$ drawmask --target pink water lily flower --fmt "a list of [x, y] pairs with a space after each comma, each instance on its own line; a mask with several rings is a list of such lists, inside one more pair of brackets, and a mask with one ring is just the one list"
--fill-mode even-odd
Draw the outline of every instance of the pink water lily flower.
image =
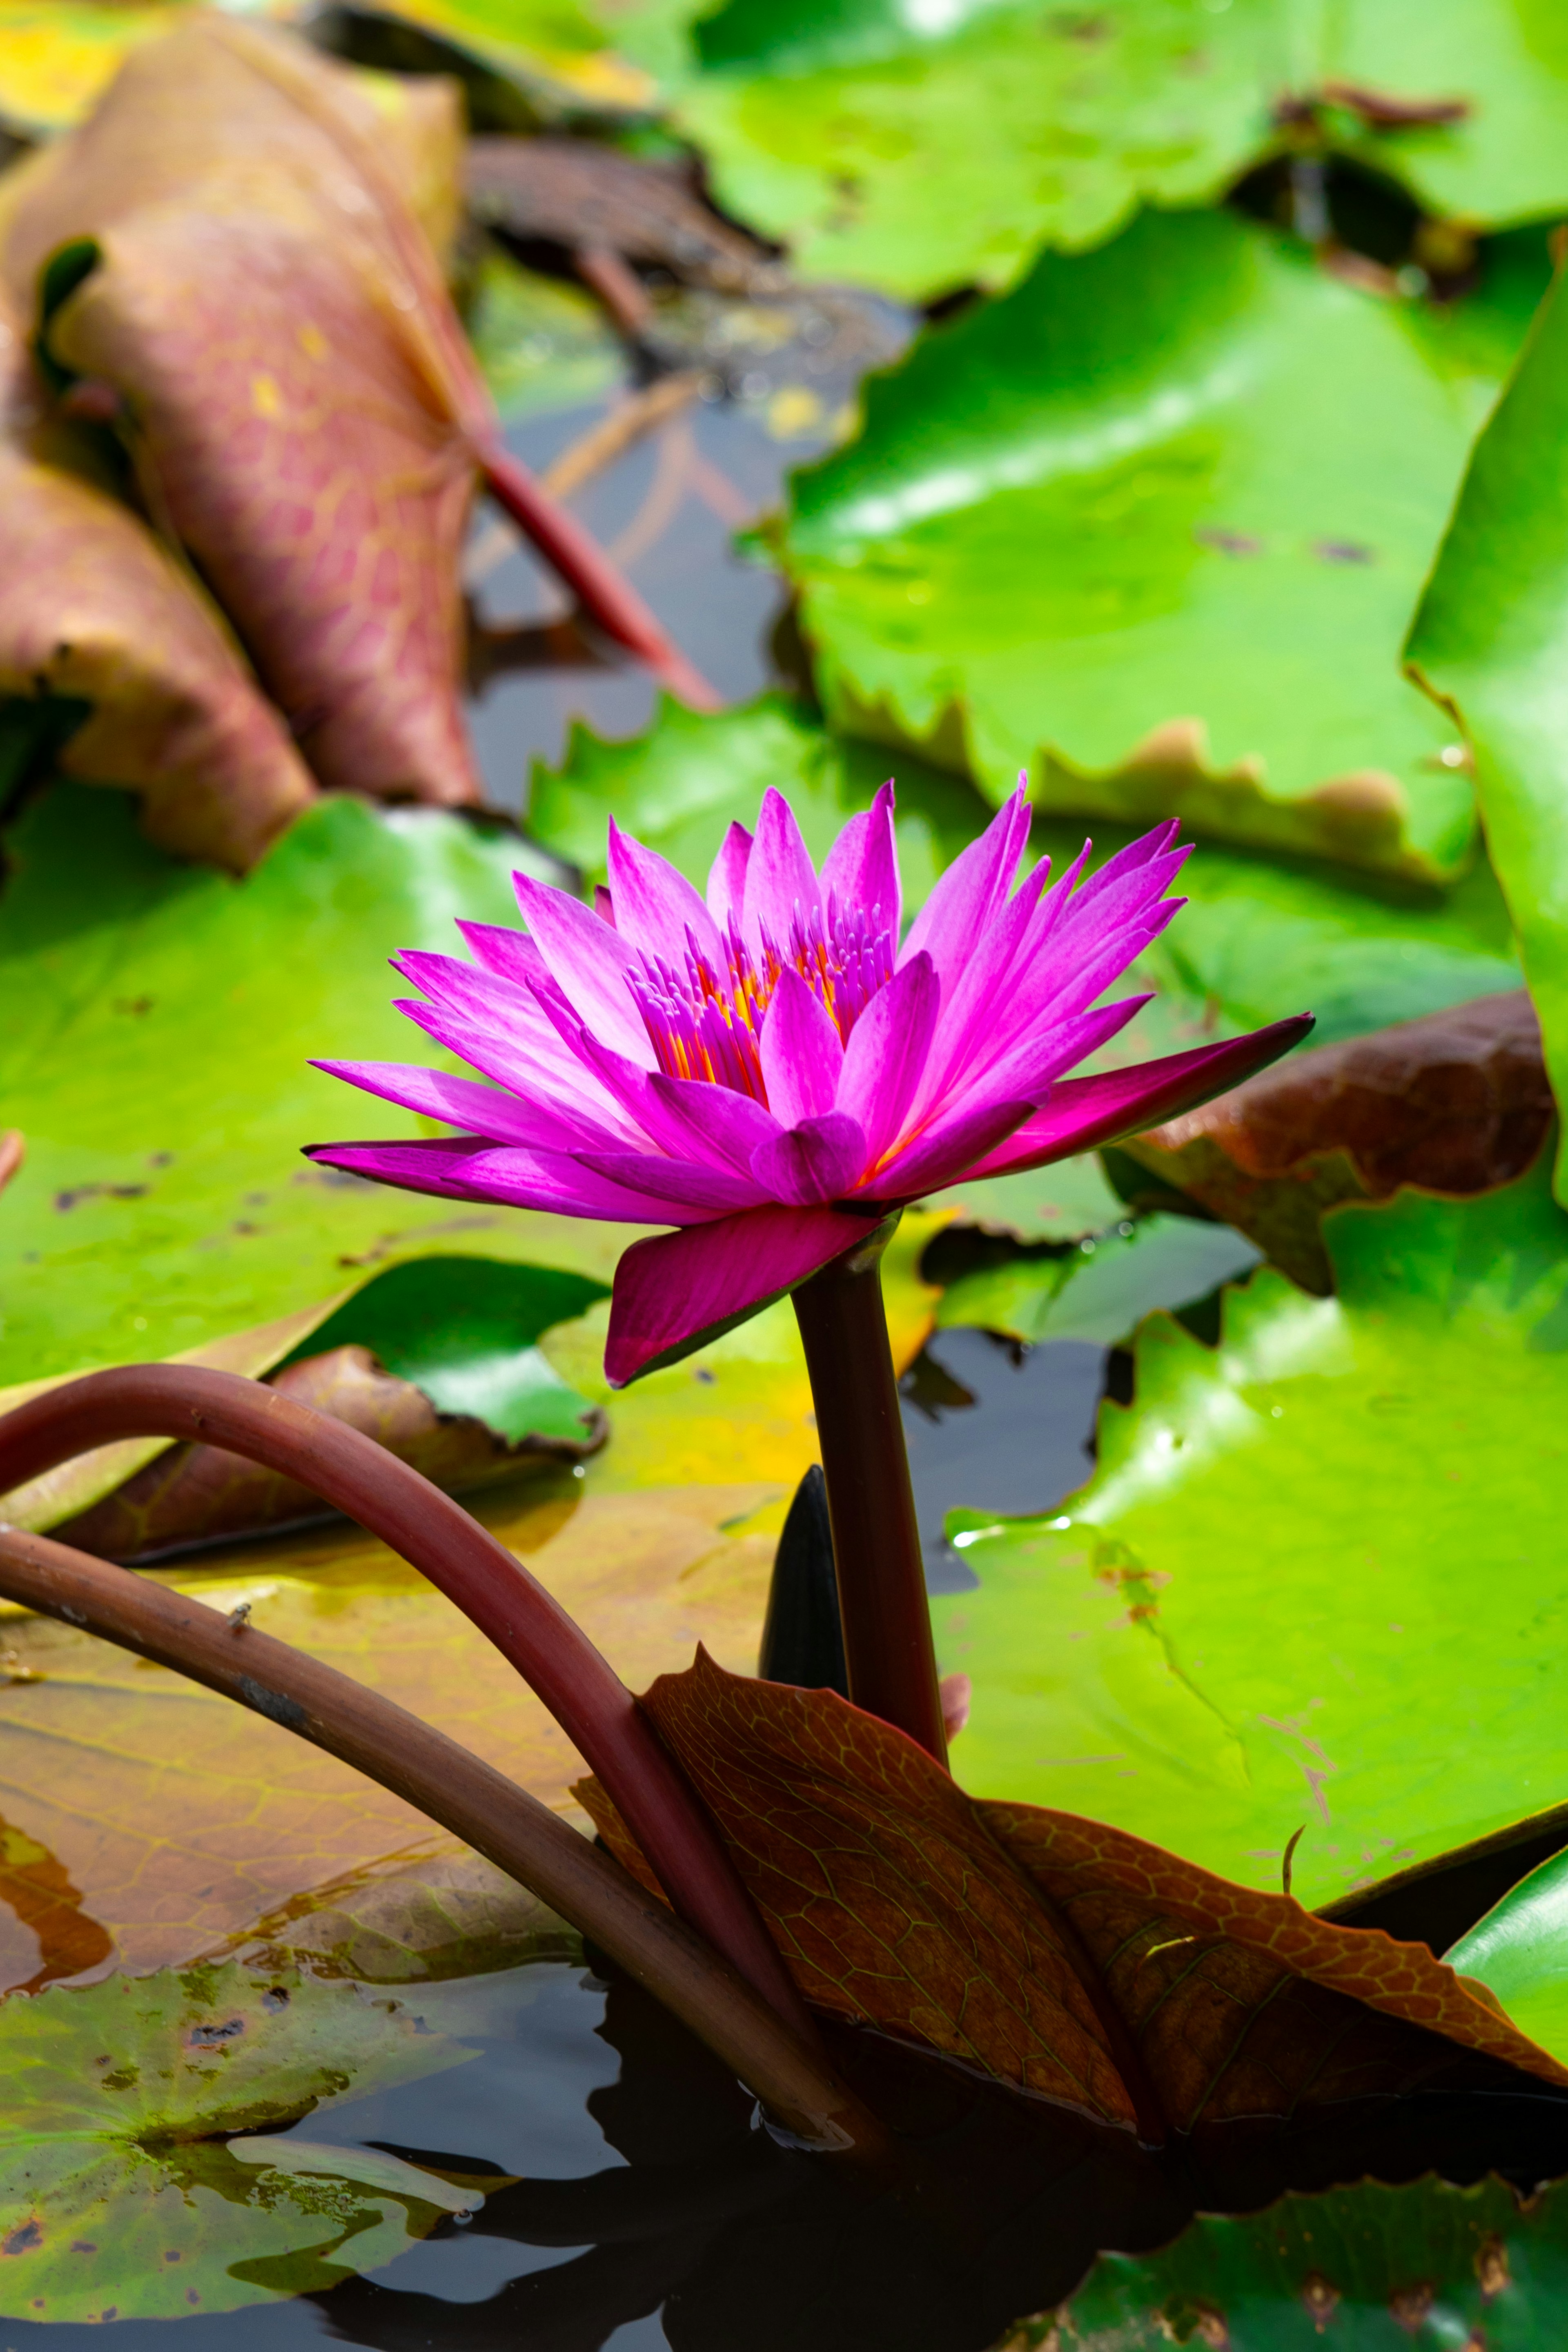
[[1097, 1003], [1184, 902], [1165, 896], [1184, 861], [1174, 822], [1160, 825], [1083, 880], [1086, 852], [1050, 888], [1046, 860], [1012, 888], [1031, 822], [1023, 787], [945, 873], [901, 940], [891, 783], [841, 832], [818, 876], [785, 798], [767, 791], [755, 834], [731, 824], [702, 896], [666, 860], [609, 824], [609, 889], [594, 910], [563, 890], [514, 877], [527, 933], [470, 922], [459, 926], [475, 960], [406, 952], [396, 966], [423, 993], [399, 1009], [489, 1083], [393, 1063], [318, 1065], [362, 1088], [461, 1130], [445, 1139], [316, 1146], [312, 1159], [420, 1192], [677, 1229], [626, 1251], [616, 1274], [605, 1370], [616, 1386], [745, 1318], [865, 1237], [868, 1223], [961, 1178], [1030, 1170], [1177, 1115], [1270, 1063], [1308, 1031], [1310, 1015], [1102, 1076], [1066, 1075], [1124, 1026], [1148, 997]]

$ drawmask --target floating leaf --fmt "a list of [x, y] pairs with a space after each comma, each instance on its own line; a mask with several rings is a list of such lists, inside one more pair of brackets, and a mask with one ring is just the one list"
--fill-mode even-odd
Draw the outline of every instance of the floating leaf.
[[1063, 1255], [1018, 1257], [962, 1276], [944, 1289], [937, 1312], [938, 1328], [968, 1326], [994, 1330], [1031, 1344], [1049, 1339], [1087, 1339], [1109, 1347], [1123, 1339], [1143, 1315], [1158, 1307], [1180, 1308], [1203, 1298], [1223, 1283], [1250, 1271], [1262, 1255], [1254, 1244], [1225, 1224], [1204, 1223], [1186, 1216], [1156, 1214], [1122, 1232], [1106, 1233]]
[[1311, 1049], [1205, 1107], [1123, 1144], [1132, 1159], [1253, 1238], [1267, 1255], [1306, 1288], [1325, 1293], [1331, 1278], [1319, 1225], [1324, 1211], [1344, 1200], [1389, 1196], [1404, 1182], [1461, 1196], [1513, 1181], [1536, 1159], [1553, 1116], [1533, 1007], [1523, 991], [1456, 1007], [1358, 1040]]
[[538, 1959], [580, 1962], [584, 1949], [580, 1934], [503, 1872], [455, 1840], [435, 1841], [429, 1852], [416, 1860], [395, 1857], [295, 1898], [247, 1927], [234, 1940], [236, 1956], [256, 1971], [306, 1966], [313, 1979], [343, 1978], [374, 1984], [426, 1983], [510, 1968]]
[[948, 1527], [981, 1586], [935, 1605], [942, 1664], [971, 1675], [973, 1702], [957, 1762], [975, 1792], [1051, 1802], [1131, 1830], [1249, 1885], [1279, 1885], [1285, 1846], [1300, 1828], [1292, 1885], [1315, 1904], [1561, 1802], [1567, 1776], [1556, 1622], [1565, 1603], [1555, 1569], [1568, 1369], [1568, 1227], [1540, 1166], [1514, 1185], [1465, 1202], [1403, 1193], [1387, 1206], [1347, 1205], [1324, 1222], [1339, 1296], [1316, 1300], [1268, 1268], [1226, 1297], [1217, 1349], [1158, 1317], [1138, 1335], [1134, 1403], [1102, 1406], [1096, 1476], [1051, 1518], [997, 1523], [955, 1513]]
[[[649, 75], [606, 47], [599, 23], [572, 0], [376, 0], [354, 13], [362, 19], [386, 20], [393, 28], [407, 25], [475, 61], [518, 91], [525, 102], [512, 127], [523, 127], [564, 111], [590, 111], [599, 114], [637, 114], [651, 110], [658, 94]], [[419, 58], [414, 69], [429, 69], [429, 60]]]
[[[662, 1676], [642, 1701], [710, 1806], [807, 2001], [827, 2014], [879, 2026], [1110, 2123], [1190, 2132], [1237, 2116], [1297, 2117], [1321, 2105], [1465, 2076], [1480, 2053], [1555, 2084], [1568, 2076], [1421, 1947], [1314, 1919], [1289, 1898], [1236, 1887], [1115, 1830], [1022, 1804], [975, 1803], [913, 1742], [835, 1695], [726, 1675], [702, 1654], [684, 1675]], [[603, 1791], [592, 1780], [581, 1791], [600, 1827], [630, 1866], [645, 1868]], [[1504, 2080], [1486, 2066], [1469, 2079]]]
[[1568, 2053], [1568, 1854], [1559, 1853], [1528, 1874], [1444, 1956], [1449, 1967], [1487, 1985], [1523, 2032], [1557, 2054]]
[[1568, 2194], [1560, 2184], [1526, 2198], [1495, 2177], [1465, 2188], [1430, 2178], [1402, 2189], [1370, 2181], [1320, 2195], [1289, 2195], [1262, 2214], [1238, 2219], [1204, 2214], [1166, 2251], [1149, 2256], [1103, 2253], [1089, 2278], [1053, 2320], [1026, 2325], [1006, 2340], [1005, 2352], [1054, 2344], [1063, 2352], [1166, 2352], [1172, 2342], [1242, 2352], [1319, 2352], [1326, 2338], [1367, 2352], [1402, 2352], [1408, 2346], [1472, 2347], [1474, 2352], [1536, 2352], [1557, 2341], [1568, 2285]]
[[1405, 650], [1413, 671], [1461, 722], [1475, 751], [1477, 786], [1489, 848], [1517, 929], [1524, 966], [1542, 1025], [1547, 1069], [1560, 1100], [1568, 1093], [1568, 958], [1563, 912], [1568, 870], [1561, 809], [1568, 780], [1563, 719], [1565, 595], [1568, 592], [1568, 492], [1554, 457], [1568, 428], [1568, 307], [1559, 283], [1546, 303], [1511, 383], [1477, 446], [1457, 509]]
[[[342, 1131], [342, 1087], [307, 1066], [309, 1056], [392, 1058], [406, 1054], [411, 1034], [377, 970], [399, 947], [457, 950], [454, 918], [516, 922], [510, 877], [521, 847], [507, 832], [433, 812], [382, 814], [347, 797], [313, 806], [242, 884], [162, 858], [136, 838], [128, 807], [114, 797], [58, 786], [6, 835], [10, 869], [0, 901], [0, 970], [11, 1012], [0, 1046], [0, 1100], [30, 1138], [28, 1161], [4, 1197], [7, 1251], [0, 1378], [31, 1378], [121, 1360], [154, 1359], [339, 1295], [379, 1270], [428, 1252], [566, 1266], [607, 1277], [628, 1230], [403, 1195], [310, 1165], [300, 1147]], [[357, 1133], [414, 1133], [414, 1118], [369, 1103], [353, 1109]]]
[[1099, 1155], [1090, 1153], [1020, 1176], [970, 1180], [933, 1196], [935, 1205], [953, 1208], [962, 1223], [1026, 1241], [1071, 1241], [1103, 1233], [1124, 1218], [1126, 1207], [1107, 1181]]
[[460, 644], [458, 559], [475, 478], [471, 366], [407, 191], [445, 180], [444, 215], [455, 221], [460, 130], [454, 89], [435, 79], [411, 86], [394, 108], [377, 107], [351, 75], [279, 31], [195, 12], [166, 38], [133, 52], [89, 122], [7, 176], [0, 201], [0, 268], [24, 314], [62, 247], [70, 253], [46, 288], [44, 335], [52, 366], [110, 388], [135, 422], [132, 444], [160, 513], [209, 582], [320, 781], [363, 793], [458, 803], [479, 797], [458, 701]]
[[[1429, 877], [1453, 874], [1468, 856], [1474, 820], [1462, 747], [1397, 677], [1398, 644], [1461, 474], [1470, 433], [1498, 379], [1497, 359], [1462, 305], [1445, 320], [1355, 290], [1316, 268], [1310, 255], [1229, 213], [1144, 215], [1108, 247], [1077, 258], [1047, 256], [1014, 294], [930, 334], [897, 371], [868, 386], [866, 431], [853, 446], [797, 477], [782, 545], [830, 715], [848, 730], [917, 747], [968, 772], [997, 800], [1028, 763], [1039, 803], [1131, 822], [1178, 814], [1198, 830]], [[1527, 305], [1511, 311], [1512, 342], [1528, 322]]]
[[478, 2195], [374, 2150], [313, 2148], [289, 2140], [226, 2144], [220, 2136], [289, 2121], [351, 2088], [360, 2094], [453, 2067], [475, 2053], [427, 2029], [397, 2000], [289, 1972], [272, 1976], [233, 1963], [9, 1999], [0, 2005], [0, 2059], [9, 2091], [0, 2130], [0, 2315], [37, 2323], [183, 2317], [263, 2303], [387, 2263], [452, 2210], [471, 2209]]

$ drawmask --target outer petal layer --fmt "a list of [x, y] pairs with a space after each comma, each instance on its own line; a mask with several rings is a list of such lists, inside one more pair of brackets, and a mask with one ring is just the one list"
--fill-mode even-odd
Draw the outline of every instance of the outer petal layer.
[[875, 1220], [825, 1207], [774, 1207], [746, 1212], [693, 1230], [642, 1240], [625, 1251], [616, 1271], [605, 1367], [612, 1386], [620, 1388], [641, 1374], [674, 1362], [753, 1315], [875, 1232]]

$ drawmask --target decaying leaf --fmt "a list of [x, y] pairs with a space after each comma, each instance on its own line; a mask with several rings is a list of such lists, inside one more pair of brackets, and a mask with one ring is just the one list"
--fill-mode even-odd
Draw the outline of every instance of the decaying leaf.
[[566, 139], [481, 137], [468, 143], [464, 174], [470, 207], [481, 220], [521, 238], [542, 240], [574, 249], [601, 247], [636, 260], [660, 264], [682, 280], [738, 293], [777, 278], [762, 248], [704, 205], [678, 172], [589, 142]]
[[1491, 1190], [1521, 1177], [1541, 1149], [1555, 1109], [1542, 1061], [1539, 1024], [1527, 992], [1479, 999], [1363, 1037], [1308, 1050], [1201, 1108], [1130, 1141], [1123, 1148], [1143, 1165], [1247, 1234], [1304, 1287], [1325, 1296], [1333, 1283], [1319, 1223], [1324, 1210], [1348, 1199], [1389, 1197], [1402, 1183], [1459, 1197]]
[[0, 2316], [53, 2323], [183, 2317], [272, 2301], [388, 2262], [452, 2210], [472, 2209], [478, 2195], [380, 2152], [221, 2137], [292, 2120], [350, 2087], [361, 2093], [459, 2065], [473, 2051], [426, 2027], [403, 2004], [359, 1987], [231, 1963], [47, 1992], [0, 2003], [0, 2056], [9, 2093], [0, 2129]]
[[574, 1963], [583, 1957], [581, 1935], [501, 1870], [453, 1838], [435, 1834], [426, 1853], [389, 1857], [285, 1903], [231, 1939], [222, 1955], [273, 1973], [297, 1965], [308, 1968], [312, 1978], [348, 1978], [362, 1983], [392, 1984], [437, 1981], [548, 1958]]
[[[1345, 2102], [1431, 2087], [1501, 2086], [1509, 2068], [1567, 2088], [1568, 2073], [1422, 1947], [1318, 1920], [1289, 1898], [1237, 1887], [1116, 1830], [1031, 1807], [972, 1801], [912, 1742], [836, 1696], [728, 1675], [700, 1652], [692, 1668], [656, 1683], [643, 1702], [711, 1809], [806, 1999], [827, 2014], [880, 2026], [1111, 2123], [1188, 2132], [1237, 2117], [1284, 2117]], [[641, 1861], [595, 1782], [578, 1792], [628, 1866]]]
[[33, 310], [45, 265], [69, 246], [71, 289], [47, 321], [48, 353], [58, 368], [113, 388], [147, 499], [208, 579], [321, 782], [363, 793], [458, 803], [479, 796], [458, 701], [460, 614], [456, 565], [477, 468], [467, 429], [477, 383], [408, 190], [424, 191], [426, 217], [444, 177], [449, 218], [459, 143], [455, 89], [437, 79], [411, 85], [395, 108], [379, 109], [352, 76], [276, 29], [200, 13], [131, 56], [89, 121], [11, 173], [0, 214], [0, 269], [23, 316]]

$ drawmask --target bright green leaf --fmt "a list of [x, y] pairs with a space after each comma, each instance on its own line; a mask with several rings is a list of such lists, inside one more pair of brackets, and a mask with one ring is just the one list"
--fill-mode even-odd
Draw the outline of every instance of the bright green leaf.
[[1030, 1343], [1051, 1339], [1081, 1339], [1110, 1346], [1124, 1339], [1142, 1317], [1157, 1307], [1184, 1307], [1255, 1266], [1262, 1254], [1232, 1228], [1178, 1215], [1160, 1214], [1142, 1220], [1125, 1234], [1114, 1231], [1064, 1255], [1023, 1257], [963, 1276], [945, 1289], [936, 1312], [939, 1328], [963, 1326], [994, 1330]]
[[1343, 1207], [1324, 1222], [1339, 1296], [1311, 1299], [1270, 1268], [1226, 1296], [1222, 1343], [1212, 1349], [1162, 1316], [1138, 1334], [1134, 1404], [1102, 1407], [1097, 1474], [1053, 1518], [988, 1524], [957, 1513], [949, 1528], [981, 1587], [938, 1605], [942, 1664], [973, 1676], [973, 1710], [954, 1761], [966, 1788], [1109, 1820], [1245, 1885], [1278, 1885], [1285, 1843], [1300, 1826], [1293, 1887], [1314, 1904], [1561, 1802], [1568, 1781], [1559, 1520], [1568, 1441], [1568, 1224], [1540, 1167], [1512, 1187], [1464, 1202], [1405, 1192], [1388, 1206]]
[[27, 1139], [27, 1163], [5, 1193], [0, 1381], [171, 1353], [335, 1296], [374, 1270], [429, 1253], [519, 1260], [607, 1276], [629, 1229], [403, 1194], [301, 1160], [300, 1147], [315, 1140], [416, 1133], [414, 1118], [308, 1067], [309, 1057], [430, 1060], [429, 1043], [392, 1008], [400, 986], [385, 958], [403, 946], [462, 952], [454, 917], [516, 922], [510, 875], [522, 850], [515, 837], [441, 813], [379, 812], [343, 797], [310, 808], [243, 882], [166, 859], [139, 838], [130, 800], [89, 787], [57, 786], [5, 837], [10, 868], [0, 900], [0, 982], [9, 1012], [0, 1041], [0, 1104]]
[[504, 422], [510, 424], [539, 412], [593, 403], [622, 384], [626, 372], [624, 350], [601, 305], [587, 293], [524, 268], [492, 241], [480, 260], [465, 321], [484, 376]]
[[961, 1222], [991, 1232], [1009, 1234], [1022, 1241], [1074, 1241], [1104, 1232], [1125, 1218], [1125, 1206], [1108, 1182], [1099, 1155], [1089, 1153], [1024, 1175], [963, 1181], [932, 1196], [931, 1207], [955, 1209]]
[[[1457, 870], [1472, 842], [1472, 792], [1452, 727], [1397, 675], [1402, 636], [1496, 379], [1489, 337], [1340, 283], [1300, 249], [1229, 213], [1144, 216], [1108, 247], [1081, 257], [1046, 256], [1015, 293], [930, 333], [897, 371], [868, 384], [863, 436], [796, 480], [782, 553], [803, 593], [802, 621], [830, 713], [847, 730], [913, 745], [969, 772], [997, 800], [1029, 765], [1040, 804], [1137, 823], [1177, 813], [1205, 833], [1433, 877]], [[1508, 334], [1516, 341], [1530, 314], [1514, 308]]]
[[1568, 1853], [1544, 1862], [1518, 1883], [1500, 1902], [1443, 1956], [1455, 1969], [1487, 1984], [1521, 2030], [1561, 2058], [1568, 2053]]

